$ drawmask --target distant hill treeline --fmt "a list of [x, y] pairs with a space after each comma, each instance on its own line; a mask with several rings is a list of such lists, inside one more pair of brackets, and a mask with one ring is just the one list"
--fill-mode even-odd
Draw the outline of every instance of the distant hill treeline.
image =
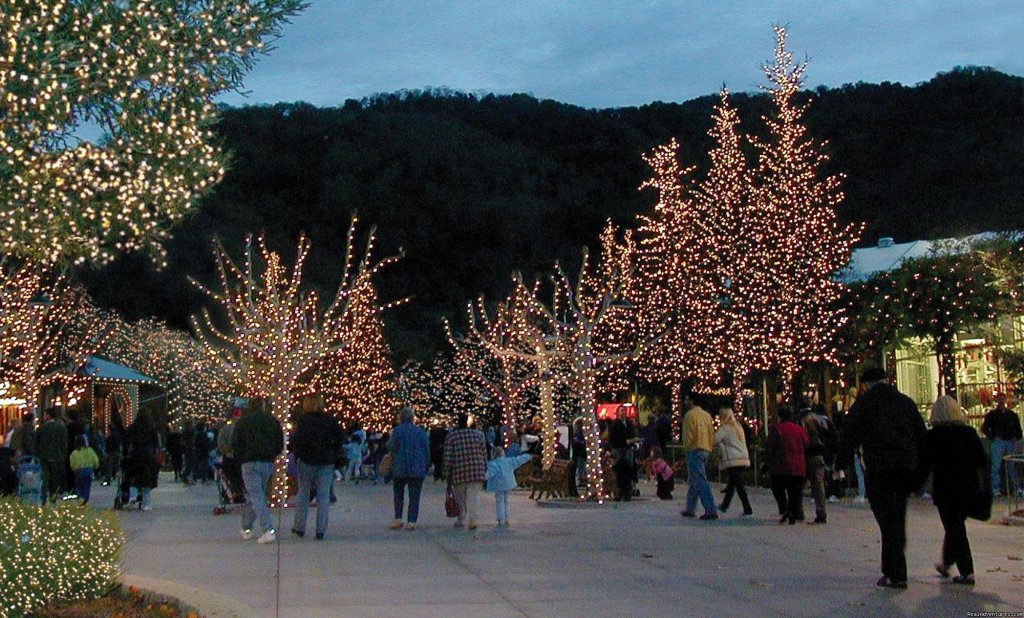
[[[224, 110], [219, 130], [235, 159], [226, 177], [197, 214], [178, 228], [169, 247], [169, 266], [158, 273], [142, 256], [125, 256], [106, 268], [79, 272], [99, 303], [123, 311], [128, 318], [156, 316], [182, 327], [203, 302], [186, 277], [214, 278], [210, 239], [217, 235], [238, 255], [247, 232], [264, 233], [270, 246], [293, 256], [297, 236], [304, 230], [314, 241], [307, 279], [315, 285], [335, 289], [350, 212], [357, 209], [365, 226], [378, 224], [381, 256], [404, 246], [406, 257], [383, 275], [382, 299], [411, 295], [413, 302], [385, 316], [397, 358], [430, 356], [442, 345], [441, 317], [460, 316], [466, 302], [482, 292], [494, 299], [507, 292], [511, 270], [520, 269], [528, 276], [546, 271], [556, 259], [572, 265], [584, 245], [593, 245], [605, 219], [633, 226], [636, 214], [652, 207], [654, 195], [636, 190], [648, 174], [640, 154], [673, 137], [679, 138], [685, 162], [703, 167], [715, 94], [683, 103], [654, 103], [640, 107], [593, 110], [523, 95], [481, 96], [445, 91], [420, 91], [380, 95], [332, 109], [299, 103]], [[807, 118], [812, 134], [830, 142], [831, 171], [847, 174], [842, 219], [866, 222], [865, 245], [887, 235], [902, 241], [1024, 226], [1024, 79], [981, 68], [958, 68], [912, 88], [894, 83], [850, 85], [805, 93], [812, 102]], [[746, 132], [760, 132], [767, 102], [763, 95], [734, 94]]]

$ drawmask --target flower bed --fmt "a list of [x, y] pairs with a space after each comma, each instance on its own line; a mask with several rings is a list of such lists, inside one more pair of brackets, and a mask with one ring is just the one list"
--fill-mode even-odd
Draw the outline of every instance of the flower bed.
[[173, 598], [142, 591], [134, 587], [118, 587], [105, 597], [85, 600], [56, 602], [30, 614], [34, 618], [202, 618], [196, 609], [189, 608]]

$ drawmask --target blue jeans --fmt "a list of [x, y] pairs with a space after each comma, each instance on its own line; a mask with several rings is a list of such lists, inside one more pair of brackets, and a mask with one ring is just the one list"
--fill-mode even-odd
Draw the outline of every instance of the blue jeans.
[[866, 496], [865, 489], [865, 475], [863, 465], [859, 454], [855, 454], [854, 460], [854, 464], [858, 485], [858, 496], [863, 499]]
[[706, 465], [710, 452], [698, 449], [686, 452], [686, 458], [688, 473], [688, 489], [686, 501], [686, 509], [689, 513], [694, 511], [698, 497], [707, 515], [718, 514], [711, 488], [706, 476]]
[[393, 481], [394, 511], [396, 520], [401, 520], [404, 508], [404, 503], [405, 487], [408, 486], [409, 492], [409, 503], [407, 521], [409, 523], [416, 523], [418, 518], [418, 512], [421, 492], [423, 481], [423, 477], [395, 477]]
[[330, 504], [330, 491], [333, 478], [333, 464], [319, 465], [310, 465], [297, 458], [296, 465], [298, 480], [298, 491], [295, 501], [295, 508], [293, 529], [303, 533], [305, 529], [309, 506], [309, 496], [314, 483], [316, 487], [317, 513], [316, 524], [316, 534], [321, 535], [326, 534]]
[[1014, 454], [1014, 441], [1010, 440], [992, 439], [990, 443], [991, 459], [991, 480], [993, 492], [1007, 493], [1016, 491], [1019, 486], [1019, 482], [1016, 476], [1016, 470], [1012, 464], [1007, 464], [1005, 467], [1007, 479], [1005, 483], [1000, 483], [1000, 472], [1003, 467], [1003, 457]]
[[242, 529], [251, 530], [257, 518], [264, 532], [274, 530], [271, 514], [268, 504], [266, 491], [268, 483], [274, 472], [274, 463], [270, 461], [256, 461], [242, 464], [241, 468], [245, 491], [246, 502], [242, 514]]
[[75, 485], [76, 493], [83, 502], [84, 503], [88, 503], [90, 496], [91, 486], [93, 478], [93, 468], [83, 468], [76, 471], [75, 475], [76, 481]]
[[509, 491], [495, 491], [496, 507], [496, 516], [498, 523], [507, 522], [509, 518], [509, 508], [508, 503]]

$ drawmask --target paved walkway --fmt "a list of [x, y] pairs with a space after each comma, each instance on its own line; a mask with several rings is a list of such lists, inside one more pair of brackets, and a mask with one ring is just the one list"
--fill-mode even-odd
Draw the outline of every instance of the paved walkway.
[[[970, 612], [1005, 612], [1024, 617], [1024, 530], [991, 523], [968, 523], [979, 583], [974, 590], [942, 582], [932, 569], [941, 545], [941, 524], [929, 501], [914, 499], [910, 508], [908, 560], [911, 581], [908, 591], [877, 589], [879, 549], [877, 528], [866, 505], [831, 504], [827, 526], [777, 525], [770, 493], [758, 489], [753, 496], [755, 516], [740, 518], [738, 504], [720, 521], [704, 522], [679, 517], [681, 490], [670, 503], [651, 499], [594, 508], [543, 508], [531, 503], [523, 492], [513, 493], [511, 529], [493, 529], [493, 496], [481, 495], [486, 524], [475, 533], [453, 529], [443, 514], [443, 487], [426, 482], [419, 530], [390, 531], [391, 486], [338, 485], [339, 502], [332, 508], [330, 528], [325, 542], [290, 537], [292, 511], [285, 512], [279, 546], [240, 540], [238, 515], [213, 516], [216, 494], [213, 485], [187, 488], [163, 478], [151, 513], [127, 512], [123, 515], [128, 536], [125, 564], [129, 576], [166, 580], [229, 597], [244, 604], [241, 614], [256, 617], [275, 616], [275, 577], [280, 549], [280, 616], [300, 618], [336, 616], [467, 617], [542, 616], [893, 616], [968, 616]], [[96, 488], [94, 505], [113, 499], [109, 488]], [[642, 485], [643, 494], [653, 495], [653, 485]]]

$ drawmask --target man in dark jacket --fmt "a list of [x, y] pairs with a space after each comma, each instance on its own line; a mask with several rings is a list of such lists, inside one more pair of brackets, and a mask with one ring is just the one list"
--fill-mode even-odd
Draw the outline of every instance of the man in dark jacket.
[[66, 461], [68, 448], [68, 432], [63, 422], [57, 419], [55, 409], [49, 407], [45, 414], [45, 421], [36, 434], [37, 448], [37, 453], [43, 467], [45, 495], [50, 501], [56, 501], [60, 495], [64, 486]]
[[36, 455], [36, 433], [34, 425], [35, 416], [31, 412], [27, 412], [22, 415], [21, 423], [14, 431], [11, 436], [11, 442], [10, 446], [15, 452], [15, 457], [20, 459], [23, 456], [32, 456]]
[[998, 496], [1002, 494], [1002, 490], [1007, 488], [1011, 491], [1015, 490], [1021, 494], [1020, 483], [1013, 465], [1006, 465], [1006, 484], [1001, 483], [1000, 474], [1003, 467], [1003, 461], [1004, 457], [1015, 453], [1015, 443], [1022, 439], [1022, 430], [1018, 414], [1006, 406], [1006, 394], [1000, 393], [995, 397], [996, 407], [986, 414], [980, 430], [990, 441], [991, 481], [994, 495]]
[[860, 379], [868, 388], [853, 404], [845, 421], [840, 450], [843, 464], [851, 461], [854, 450], [861, 446], [867, 475], [867, 497], [881, 533], [881, 568], [883, 575], [876, 585], [902, 589], [907, 587], [907, 570], [905, 557], [907, 500], [914, 487], [915, 477], [926, 432], [924, 421], [914, 402], [887, 382], [888, 377], [883, 369], [873, 368], [865, 371]]
[[304, 536], [311, 488], [315, 482], [317, 506], [316, 539], [323, 540], [327, 528], [334, 464], [340, 456], [344, 437], [341, 427], [336, 419], [328, 415], [324, 410], [323, 397], [316, 395], [311, 395], [304, 398], [302, 403], [304, 412], [299, 418], [292, 439], [292, 446], [295, 454], [298, 479], [298, 491], [292, 533], [300, 537]]
[[261, 401], [251, 401], [248, 410], [238, 422], [232, 434], [231, 445], [237, 460], [241, 466], [246, 498], [246, 503], [242, 515], [242, 538], [247, 540], [253, 537], [252, 525], [258, 519], [264, 532], [257, 541], [262, 544], [271, 543], [276, 540], [276, 534], [267, 500], [266, 488], [274, 472], [274, 461], [283, 450], [284, 443], [281, 424], [265, 410], [265, 404]]

